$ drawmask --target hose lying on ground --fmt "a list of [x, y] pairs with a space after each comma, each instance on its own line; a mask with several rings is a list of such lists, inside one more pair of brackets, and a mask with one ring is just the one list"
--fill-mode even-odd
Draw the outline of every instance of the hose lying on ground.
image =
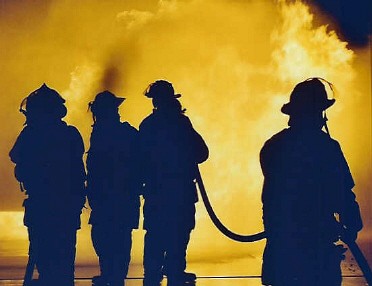
[[215, 226], [226, 236], [231, 239], [236, 241], [243, 242], [252, 242], [260, 240], [265, 238], [266, 237], [265, 232], [260, 232], [255, 234], [245, 235], [237, 234], [233, 232], [223, 225], [223, 224], [219, 219], [215, 213], [211, 205], [205, 189], [203, 181], [198, 167], [197, 169], [196, 179], [198, 186], [199, 190], [205, 206], [210, 217]]

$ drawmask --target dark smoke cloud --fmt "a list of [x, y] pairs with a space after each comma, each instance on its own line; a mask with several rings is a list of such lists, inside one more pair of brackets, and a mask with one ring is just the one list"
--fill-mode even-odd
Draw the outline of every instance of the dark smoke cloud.
[[121, 78], [120, 72], [118, 68], [114, 66], [107, 66], [103, 74], [102, 82], [102, 86], [104, 90], [111, 90], [115, 88], [116, 85], [117, 87], [118, 82]]
[[315, 3], [319, 8], [329, 16], [332, 16], [338, 26], [338, 31], [343, 37], [347, 41], [353, 46], [366, 46], [369, 42], [369, 38], [372, 32], [371, 27], [372, 1], [368, 0], [339, 0], [335, 1], [331, 0], [312, 0], [311, 2]]

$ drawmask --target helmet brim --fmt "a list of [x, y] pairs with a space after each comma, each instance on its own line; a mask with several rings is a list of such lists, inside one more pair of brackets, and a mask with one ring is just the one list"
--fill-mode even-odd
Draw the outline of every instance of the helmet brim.
[[[281, 109], [281, 112], [287, 115], [290, 115], [294, 113], [294, 111], [298, 111], [302, 109], [303, 109], [303, 107], [299, 108], [299, 106], [290, 102], [289, 102], [285, 104], [284, 104]], [[321, 109], [318, 111], [322, 111], [327, 109], [332, 106], [335, 102], [335, 99], [327, 99], [319, 109]]]
[[119, 106], [124, 102], [125, 98], [121, 97], [116, 97], [115, 99], [117, 106]]

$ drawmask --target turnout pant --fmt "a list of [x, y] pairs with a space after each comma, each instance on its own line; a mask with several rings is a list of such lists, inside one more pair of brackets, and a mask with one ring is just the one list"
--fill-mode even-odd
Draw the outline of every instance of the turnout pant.
[[298, 247], [293, 243], [286, 244], [282, 243], [278, 244], [269, 240], [268, 239], [263, 257], [262, 281], [262, 285], [285, 286], [340, 286], [342, 279], [340, 265], [342, 259], [342, 255], [344, 250], [342, 246], [337, 246], [332, 243], [324, 244], [318, 244], [314, 241], [309, 243], [306, 247]]
[[112, 283], [109, 285], [123, 285], [123, 282], [127, 275], [131, 256], [132, 236], [132, 229], [128, 227], [120, 227], [120, 226], [102, 223], [103, 224], [96, 224], [92, 225], [91, 236], [94, 248], [99, 259], [101, 275], [106, 282]]
[[74, 277], [76, 246], [76, 228], [67, 227], [69, 228], [58, 225], [54, 225], [47, 228], [41, 227], [28, 227], [28, 231], [30, 243], [29, 254], [34, 256], [36, 262], [36, 266], [39, 274], [39, 284], [42, 286], [48, 286], [52, 285], [59, 286], [74, 286]]
[[167, 227], [159, 228], [156, 227], [147, 229], [145, 237], [144, 254], [144, 264], [145, 278], [156, 282], [161, 280], [163, 275], [164, 267], [166, 267], [166, 270], [168, 279], [176, 279], [181, 276], [186, 268], [186, 254], [187, 248], [190, 238], [191, 229], [175, 225], [168, 225]]

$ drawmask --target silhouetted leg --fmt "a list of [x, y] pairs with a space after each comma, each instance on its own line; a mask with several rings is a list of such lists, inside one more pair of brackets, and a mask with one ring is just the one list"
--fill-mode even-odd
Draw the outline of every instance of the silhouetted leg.
[[282, 239], [282, 237], [275, 237], [275, 239], [268, 239], [265, 248], [263, 256], [262, 275], [262, 285], [285, 286], [305, 286], [300, 284], [296, 278], [294, 278], [298, 276], [298, 269], [302, 269], [303, 260], [306, 259], [298, 260], [297, 257], [297, 251], [293, 245], [292, 241]]
[[337, 249], [332, 244], [324, 246], [324, 245], [313, 242], [309, 242], [307, 247], [298, 248], [297, 250], [292, 249], [292, 254], [290, 248], [282, 248], [285, 252], [279, 251], [282, 255], [279, 257], [286, 257], [276, 262], [275, 277], [275, 283], [272, 283], [273, 286], [341, 286], [341, 271], [340, 267], [341, 257], [341, 253], [337, 253]]
[[110, 242], [109, 240], [112, 234], [110, 232], [108, 227], [104, 224], [92, 224], [91, 235], [92, 243], [99, 260], [100, 272], [100, 277], [96, 277], [93, 281], [95, 285], [104, 285], [107, 281], [109, 275], [110, 263], [110, 258], [107, 253], [107, 245], [111, 246]]
[[76, 255], [76, 229], [67, 229], [63, 230], [61, 229], [60, 235], [60, 239], [57, 243], [55, 247], [59, 252], [60, 261], [59, 268], [59, 274], [61, 285], [69, 285], [73, 286], [74, 284], [75, 259]]
[[33, 243], [35, 247], [37, 254], [37, 266], [39, 274], [39, 284], [43, 286], [49, 285], [54, 277], [56, 276], [55, 271], [53, 267], [52, 262], [55, 258], [56, 253], [54, 253], [54, 244], [55, 244], [53, 240], [56, 239], [55, 234], [52, 229], [49, 232], [48, 228], [36, 227], [32, 228]]
[[144, 267], [145, 281], [149, 283], [159, 283], [162, 279], [162, 268], [164, 260], [164, 234], [162, 229], [153, 229], [147, 230], [145, 235], [144, 256]]
[[323, 273], [322, 276], [324, 277], [325, 275], [329, 276], [327, 285], [334, 286], [341, 286], [342, 282], [342, 276], [340, 262], [341, 264], [341, 260], [337, 261], [334, 261], [328, 265], [328, 267], [323, 269]]
[[[29, 253], [28, 251], [29, 256], [33, 256], [33, 260], [35, 261], [35, 268], [38, 269], [40, 268], [38, 266], [39, 262], [38, 256], [39, 248], [39, 244], [40, 242], [38, 238], [37, 229], [36, 229], [32, 227], [28, 227], [29, 246]], [[39, 278], [40, 280], [41, 276], [40, 271], [38, 270]]]
[[70, 286], [74, 286], [74, 267], [76, 246], [76, 229], [72, 228], [69, 228], [53, 226], [45, 229], [38, 230], [37, 238], [39, 247], [38, 254], [38, 265], [40, 276], [39, 276], [41, 285]]
[[190, 234], [191, 230], [187, 228], [183, 228], [178, 226], [174, 226], [169, 229], [167, 234], [166, 257], [167, 272], [168, 282], [173, 283], [182, 281], [186, 281], [185, 280], [184, 272], [186, 268], [186, 254], [187, 248], [190, 238]]
[[130, 255], [132, 243], [131, 232], [133, 231], [129, 228], [121, 227], [115, 224], [109, 224], [100, 224], [92, 226], [92, 230], [91, 234], [94, 247], [99, 260], [101, 275], [99, 278], [94, 278], [94, 284], [99, 285], [109, 282], [113, 285], [123, 285], [127, 274], [130, 260]]
[[[322, 285], [333, 286], [340, 286], [342, 281], [341, 270], [340, 263], [341, 265], [342, 256], [343, 252], [341, 247], [341, 249], [330, 243], [325, 245], [318, 245], [317, 249], [313, 251], [315, 255], [312, 257], [311, 264], [309, 268], [309, 274], [306, 278], [310, 277], [313, 282], [312, 284], [308, 283], [309, 286], [315, 285], [324, 286]], [[310, 276], [313, 275], [313, 277]]]
[[124, 227], [120, 228], [119, 227], [114, 230], [113, 245], [111, 246], [112, 254], [111, 252], [112, 260], [112, 265], [111, 274], [109, 279], [110, 285], [115, 286], [122, 286], [127, 275], [131, 256], [130, 257], [131, 252], [132, 240], [132, 229]]

